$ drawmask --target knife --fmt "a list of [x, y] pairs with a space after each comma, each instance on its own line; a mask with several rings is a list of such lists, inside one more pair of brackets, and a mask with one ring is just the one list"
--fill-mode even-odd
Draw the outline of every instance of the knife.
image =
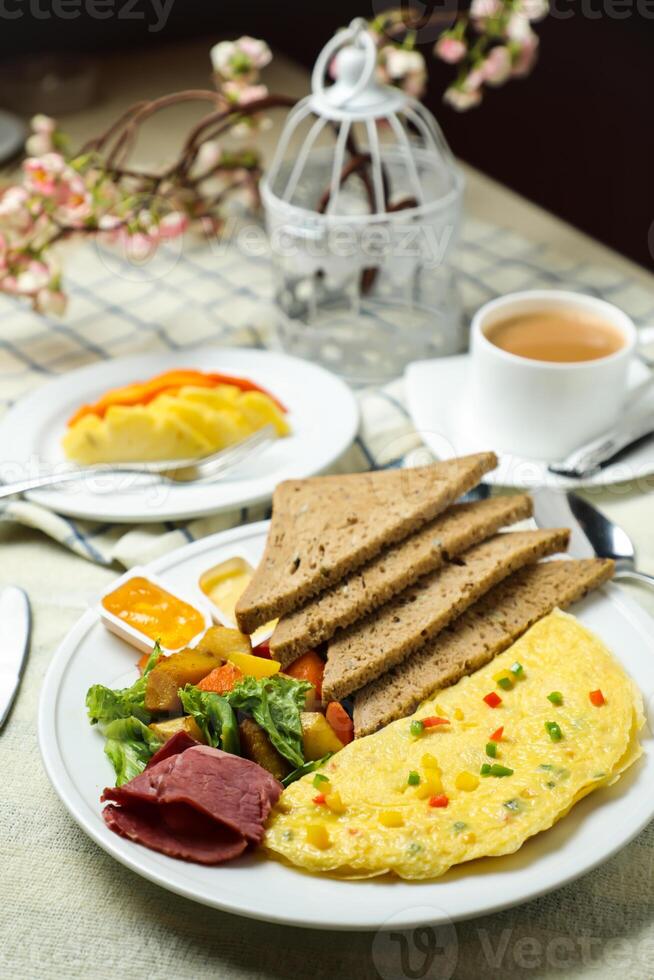
[[7, 719], [21, 680], [28, 654], [31, 629], [31, 614], [29, 601], [26, 593], [18, 587], [9, 586], [0, 591], [0, 730]]

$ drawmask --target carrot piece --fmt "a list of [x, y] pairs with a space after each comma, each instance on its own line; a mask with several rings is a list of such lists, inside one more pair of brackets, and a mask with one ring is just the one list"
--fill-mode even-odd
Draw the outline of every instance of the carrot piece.
[[320, 656], [314, 651], [308, 651], [290, 664], [283, 672], [299, 680], [305, 680], [309, 682], [313, 685], [317, 699], [320, 700], [322, 696], [322, 685], [324, 670], [324, 662]]
[[137, 668], [142, 676], [149, 659], [151, 655], [151, 652], [144, 652], [137, 662]]
[[354, 730], [352, 720], [347, 712], [338, 701], [331, 701], [326, 708], [326, 719], [334, 731], [337, 736], [344, 745], [352, 741], [354, 737]]
[[222, 694], [232, 690], [236, 683], [244, 676], [242, 671], [230, 662], [228, 662], [219, 667], [215, 668], [195, 686], [202, 691]]

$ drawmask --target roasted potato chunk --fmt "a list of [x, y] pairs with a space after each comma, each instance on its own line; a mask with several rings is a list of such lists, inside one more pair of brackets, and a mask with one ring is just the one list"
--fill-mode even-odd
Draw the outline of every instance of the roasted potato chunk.
[[182, 651], [161, 659], [147, 676], [145, 698], [145, 709], [157, 713], [181, 713], [181, 703], [177, 693], [178, 689], [188, 684], [196, 684], [214, 669], [222, 664], [223, 658], [213, 653], [195, 648]]
[[202, 732], [194, 718], [190, 716], [185, 716], [157, 722], [150, 724], [149, 727], [164, 743], [180, 731], [184, 731], [198, 742], [205, 742], [204, 736]]
[[196, 651], [211, 653], [226, 661], [230, 653], [241, 653], [250, 654], [252, 649], [250, 640], [248, 636], [235, 629], [230, 629], [223, 626], [215, 626], [208, 629], [195, 647]]
[[276, 779], [281, 780], [291, 771], [291, 766], [274, 747], [265, 731], [254, 721], [249, 718], [244, 718], [239, 724], [239, 730], [241, 749], [244, 755], [272, 774]]
[[312, 761], [320, 759], [328, 753], [334, 753], [343, 748], [343, 744], [340, 740], [323, 714], [319, 712], [301, 712], [301, 720], [303, 736], [303, 745], [305, 760]]

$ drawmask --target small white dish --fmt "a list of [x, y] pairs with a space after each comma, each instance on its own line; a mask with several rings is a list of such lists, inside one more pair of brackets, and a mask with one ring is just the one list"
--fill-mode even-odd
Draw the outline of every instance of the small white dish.
[[[497, 438], [484, 419], [474, 417], [469, 392], [471, 361], [469, 354], [411, 363], [406, 369], [405, 382], [407, 405], [411, 418], [422, 440], [440, 460], [497, 447]], [[484, 477], [486, 483], [508, 487], [527, 489], [544, 486], [560, 486], [568, 488], [583, 486], [604, 486], [645, 477], [654, 473], [654, 439], [641, 443], [618, 461], [582, 480], [568, 478], [551, 473], [548, 469], [549, 460], [512, 453], [510, 447], [500, 448], [498, 468]], [[628, 388], [632, 391], [652, 376], [641, 360], [634, 360], [629, 367]], [[642, 395], [633, 411], [639, 416], [651, 411], [654, 425], [654, 385], [651, 391]]]
[[343, 381], [319, 366], [281, 353], [246, 348], [213, 347], [180, 350], [102, 361], [52, 380], [15, 404], [0, 421], [0, 479], [5, 483], [65, 463], [60, 441], [68, 419], [81, 404], [94, 402], [106, 390], [176, 368], [193, 368], [247, 377], [275, 394], [287, 406], [291, 435], [277, 441], [214, 484], [165, 484], [148, 477], [103, 474], [93, 478], [93, 492], [83, 480], [53, 489], [28, 492], [28, 499], [63, 515], [98, 521], [138, 523], [188, 519], [254, 505], [271, 499], [275, 486], [284, 479], [303, 478], [322, 472], [335, 462], [353, 442], [359, 423], [358, 405], [352, 392]]
[[[89, 725], [84, 706], [86, 692], [90, 685], [126, 686], [138, 678], [133, 651], [101, 627], [97, 609], [89, 609], [72, 629], [52, 660], [41, 690], [38, 730], [41, 753], [48, 776], [62, 802], [79, 825], [103, 850], [138, 874], [178, 894], [216, 908], [266, 921], [324, 929], [361, 930], [441, 925], [521, 904], [570, 882], [603, 863], [638, 834], [654, 818], [654, 740], [647, 728], [642, 731], [643, 758], [614, 786], [589, 795], [551, 829], [530, 839], [515, 854], [459, 866], [436, 881], [403, 881], [386, 878], [352, 881], [310, 875], [254, 852], [220, 867], [207, 867], [172, 859], [113, 834], [102, 820], [100, 797], [103, 787], [113, 782], [113, 770], [103, 751], [103, 736]], [[640, 688], [651, 717], [654, 700], [652, 620], [620, 587], [611, 584], [571, 607], [582, 623], [601, 637]], [[253, 564], [261, 558], [269, 525], [263, 522], [217, 534], [165, 555], [148, 567], [148, 575], [159, 575], [173, 593], [191, 591], [203, 569], [235, 554], [244, 553]]]
[[205, 596], [198, 590], [193, 595], [189, 589], [182, 594], [177, 590], [173, 592], [168, 584], [155, 575], [147, 568], [134, 566], [104, 590], [99, 599], [98, 606], [103, 625], [111, 632], [142, 653], [149, 653], [154, 649], [155, 640], [122, 619], [104, 606], [103, 600], [133, 579], [143, 578], [165, 592], [187, 604], [204, 619], [204, 626], [185, 644], [175, 647], [161, 646], [162, 653], [169, 655], [189, 646], [193, 647], [211, 626], [213, 620], [207, 608], [208, 604]]

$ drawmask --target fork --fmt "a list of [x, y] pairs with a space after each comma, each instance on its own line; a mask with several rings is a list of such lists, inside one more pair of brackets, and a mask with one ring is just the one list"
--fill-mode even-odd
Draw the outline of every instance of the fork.
[[86, 467], [76, 467], [56, 473], [43, 474], [19, 481], [0, 485], [0, 498], [11, 496], [35, 489], [63, 484], [86, 478], [113, 473], [132, 474], [156, 476], [159, 480], [170, 483], [210, 483], [236, 466], [259, 455], [275, 437], [275, 431], [273, 425], [266, 425], [240, 442], [208, 456], [192, 459], [102, 464]]

